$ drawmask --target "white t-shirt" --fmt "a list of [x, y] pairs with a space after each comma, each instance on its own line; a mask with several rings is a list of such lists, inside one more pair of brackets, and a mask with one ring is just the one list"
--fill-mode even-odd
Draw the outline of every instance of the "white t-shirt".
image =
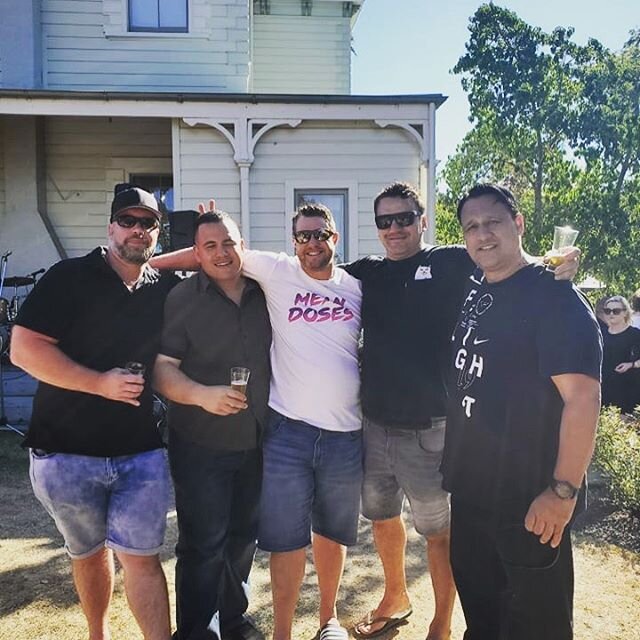
[[361, 322], [361, 286], [359, 281], [338, 267], [330, 280], [316, 280], [304, 272], [297, 258], [281, 253], [245, 251], [243, 272], [258, 282], [264, 290], [273, 331], [273, 341], [271, 349], [272, 378], [269, 405], [283, 415], [330, 431], [353, 431], [361, 428], [359, 389], [360, 384], [357, 351]]

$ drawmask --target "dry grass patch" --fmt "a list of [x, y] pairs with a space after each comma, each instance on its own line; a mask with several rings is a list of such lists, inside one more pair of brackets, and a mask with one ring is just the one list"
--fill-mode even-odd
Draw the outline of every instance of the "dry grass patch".
[[[29, 484], [27, 457], [15, 435], [3, 431], [0, 435], [0, 625], [0, 640], [77, 640], [86, 637], [85, 624], [72, 585], [68, 561], [61, 548], [61, 539], [51, 520], [34, 498]], [[605, 505], [600, 517], [594, 508], [595, 519], [586, 519], [579, 525], [575, 549], [576, 571], [576, 640], [617, 640], [637, 637], [640, 626], [640, 556], [634, 542], [640, 539], [637, 522], [625, 517], [626, 526], [634, 533], [623, 545], [610, 544], [611, 532], [596, 523], [615, 520], [615, 513], [597, 491], [595, 505]], [[373, 548], [370, 525], [362, 520], [359, 545], [350, 551], [343, 583], [340, 611], [343, 622], [352, 626], [368, 609], [375, 607], [382, 591], [382, 571]], [[386, 636], [406, 640], [424, 640], [429, 617], [434, 607], [423, 542], [414, 532], [410, 531], [407, 562], [410, 591], [413, 599], [414, 613], [408, 624]], [[316, 615], [317, 594], [315, 576], [309, 563], [294, 632], [295, 640], [312, 640], [317, 628]], [[271, 628], [270, 590], [267, 557], [259, 553], [252, 576], [253, 594], [252, 612], [263, 629]], [[141, 636], [127, 608], [119, 574], [111, 612], [113, 638], [140, 640]], [[176, 538], [175, 514], [169, 514], [167, 539], [162, 557], [173, 605], [174, 546]], [[456, 603], [453, 636], [455, 640], [462, 638], [464, 623], [460, 608]]]

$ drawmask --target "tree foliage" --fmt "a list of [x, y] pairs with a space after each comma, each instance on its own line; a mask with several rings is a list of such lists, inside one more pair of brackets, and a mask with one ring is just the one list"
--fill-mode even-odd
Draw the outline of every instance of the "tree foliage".
[[506, 181], [516, 194], [527, 221], [527, 250], [539, 254], [549, 247], [554, 224], [572, 223], [580, 230], [579, 243], [584, 252], [583, 263], [588, 272], [603, 280], [611, 289], [628, 294], [640, 284], [639, 218], [640, 210], [640, 32], [634, 30], [620, 51], [614, 53], [592, 38], [585, 46], [572, 42], [573, 28], [559, 26], [549, 34], [523, 21], [513, 11], [485, 3], [471, 17], [466, 51], [454, 68], [468, 95], [473, 126], [441, 174], [447, 188], [439, 201], [442, 210], [452, 211], [456, 201], [465, 190], [480, 180]]

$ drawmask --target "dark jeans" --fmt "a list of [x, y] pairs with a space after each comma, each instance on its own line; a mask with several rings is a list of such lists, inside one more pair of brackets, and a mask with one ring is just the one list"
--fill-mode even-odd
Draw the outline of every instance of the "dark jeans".
[[176, 550], [177, 561], [176, 570], [177, 636], [178, 640], [204, 640], [218, 638], [208, 627], [216, 627], [217, 620], [223, 633], [239, 624], [248, 606], [248, 579], [256, 548], [258, 512], [262, 473], [262, 457], [260, 449], [237, 452], [216, 452], [180, 439], [173, 431], [169, 434], [169, 461], [175, 488], [179, 535]]
[[454, 577], [467, 625], [464, 640], [569, 640], [573, 637], [572, 628], [573, 591], [574, 582], [570, 530], [566, 527], [560, 546], [555, 551], [548, 545], [541, 545], [538, 539], [524, 529], [524, 517], [498, 522], [494, 514], [462, 504], [453, 497], [452, 502], [451, 545], [451, 561]]

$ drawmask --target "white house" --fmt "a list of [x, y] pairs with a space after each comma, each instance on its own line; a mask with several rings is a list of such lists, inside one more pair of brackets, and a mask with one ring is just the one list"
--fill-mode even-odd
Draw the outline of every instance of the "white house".
[[113, 185], [132, 180], [160, 194], [170, 210], [189, 209], [212, 196], [239, 221], [251, 248], [279, 250], [290, 247], [289, 219], [297, 203], [309, 197], [326, 202], [337, 216], [344, 240], [340, 258], [351, 259], [380, 250], [373, 221], [372, 199], [382, 186], [397, 178], [418, 184], [427, 202], [433, 230], [435, 191], [435, 112], [446, 98], [440, 95], [394, 96], [355, 96], [350, 94], [351, 31], [360, 11], [366, 11], [365, 1], [315, 0], [0, 0], [0, 253], [12, 250], [8, 273], [21, 274], [50, 265], [62, 257], [79, 255], [104, 242]]

